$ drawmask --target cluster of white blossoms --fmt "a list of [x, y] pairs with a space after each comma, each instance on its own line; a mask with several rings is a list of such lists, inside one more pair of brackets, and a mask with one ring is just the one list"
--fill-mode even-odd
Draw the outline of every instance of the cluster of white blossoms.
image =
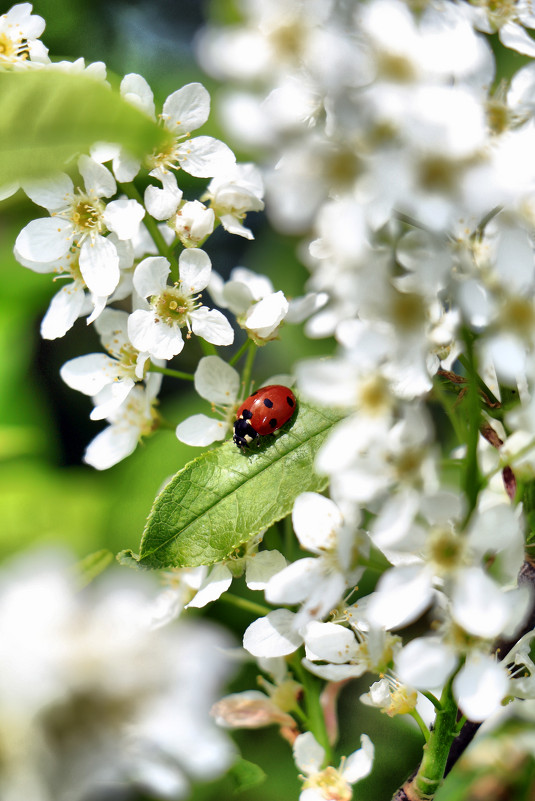
[[[353, 784], [371, 772], [374, 749], [369, 738], [336, 769], [327, 750], [336, 738], [336, 693], [345, 681], [368, 674], [371, 687], [360, 699], [388, 715], [411, 714], [423, 732], [428, 760], [445, 717], [451, 745], [458, 717], [477, 723], [490, 719], [513, 698], [535, 699], [535, 669], [530, 651], [535, 632], [523, 630], [533, 608], [533, 592], [519, 580], [534, 511], [535, 451], [535, 65], [534, 16], [529, 2], [363, 0], [240, 0], [241, 23], [207, 27], [199, 40], [200, 60], [207, 71], [227, 82], [220, 105], [223, 121], [242, 146], [263, 148], [264, 176], [251, 164], [237, 164], [230, 148], [210, 136], [190, 136], [207, 121], [211, 100], [201, 83], [188, 84], [170, 95], [157, 115], [151, 89], [140, 75], [126, 75], [120, 89], [126, 100], [163, 124], [171, 136], [169, 149], [138, 162], [115, 145], [98, 143], [78, 160], [79, 185], [66, 175], [23, 185], [24, 192], [51, 215], [30, 222], [18, 235], [14, 253], [23, 266], [67, 279], [42, 321], [42, 335], [52, 339], [64, 335], [80, 316], [96, 326], [106, 353], [78, 356], [62, 366], [62, 379], [94, 400], [93, 418], [110, 424], [88, 447], [85, 461], [101, 470], [131, 454], [140, 438], [158, 427], [157, 398], [163, 373], [185, 376], [165, 365], [180, 355], [193, 334], [208, 343], [192, 377], [195, 389], [217, 417], [198, 413], [177, 425], [179, 440], [202, 448], [227, 436], [252, 374], [249, 353], [281, 336], [283, 323], [302, 323], [310, 338], [335, 340], [335, 351], [288, 366], [298, 399], [337, 411], [341, 418], [318, 452], [314, 470], [328, 481], [328, 495], [302, 491], [293, 505], [292, 524], [304, 559], [263, 547], [263, 532], [216, 565], [170, 569], [162, 575], [168, 586], [149, 610], [152, 629], [160, 631], [185, 610], [215, 601], [243, 574], [249, 590], [263, 592], [268, 608], [246, 628], [242, 645], [274, 681], [263, 680], [263, 691], [235, 693], [214, 706], [216, 721], [231, 728], [278, 724], [303, 775], [302, 801], [350, 801]], [[237, 266], [225, 282], [201, 247], [217, 225], [250, 240], [245, 214], [262, 209], [265, 179], [269, 219], [283, 232], [302, 236], [300, 254], [311, 274], [302, 296], [290, 301], [266, 277]], [[1, 18], [8, 68], [46, 67], [47, 55], [36, 43], [42, 29], [25, 3]], [[326, 681], [323, 728], [298, 705], [311, 674]], [[488, 39], [495, 32], [494, 49], [513, 48], [528, 61], [507, 81]], [[198, 200], [184, 199], [179, 171], [210, 181]], [[380, 576], [373, 592], [360, 598], [357, 584], [369, 568]], [[229, 360], [211, 346], [230, 346], [239, 327], [248, 338]], [[149, 183], [142, 199], [131, 184], [142, 168]], [[404, 627], [419, 621], [418, 637], [405, 640]], [[240, 374], [234, 366], [247, 351], [247, 365]], [[202, 305], [204, 289], [218, 308]]]
[[[241, 0], [239, 22], [205, 27], [198, 44], [202, 67], [225, 83], [218, 98], [221, 117], [231, 135], [265, 162], [268, 215], [276, 228], [303, 237], [300, 253], [311, 274], [306, 289], [315, 299], [304, 329], [311, 338], [335, 337], [336, 351], [296, 364], [296, 386], [301, 398], [339, 411], [345, 416], [318, 453], [316, 470], [329, 478], [329, 499], [307, 492], [294, 504], [293, 525], [302, 548], [314, 555], [286, 566], [266, 582], [265, 598], [275, 609], [248, 627], [244, 647], [260, 660], [291, 654], [305, 644], [307, 669], [332, 682], [371, 672], [381, 677], [364, 699], [392, 715], [416, 708], [421, 692], [439, 695], [450, 680], [460, 712], [473, 722], [487, 720], [510, 698], [526, 696], [514, 661], [497, 643], [513, 644], [529, 614], [534, 595], [517, 581], [524, 558], [531, 502], [522, 489], [535, 478], [535, 237], [535, 69], [534, 14], [530, 3], [370, 0], [357, 3]], [[350, 597], [372, 554], [379, 552], [389, 561], [373, 593], [351, 606]], [[527, 56], [516, 73], [506, 80], [486, 34], [499, 33], [500, 45]], [[428, 633], [404, 645], [397, 633], [427, 612], [433, 621]], [[314, 795], [306, 788], [301, 798], [340, 798], [335, 792]], [[522, 662], [526, 677], [533, 674], [524, 646]], [[447, 416], [453, 434], [441, 445]]]
[[[289, 311], [289, 302], [272, 288], [259, 293], [252, 275], [233, 291], [213, 272], [210, 258], [201, 246], [219, 224], [230, 233], [252, 240], [251, 230], [243, 225], [247, 212], [263, 210], [263, 180], [253, 164], [238, 164], [229, 146], [210, 136], [191, 136], [209, 119], [210, 95], [200, 83], [191, 83], [170, 94], [157, 115], [152, 90], [142, 76], [132, 73], [123, 78], [120, 89], [124, 98], [153, 119], [158, 119], [171, 136], [165, 152], [148, 154], [142, 163], [115, 144], [98, 142], [77, 160], [80, 181], [65, 174], [23, 184], [26, 195], [49, 214], [29, 222], [17, 236], [14, 252], [19, 263], [35, 272], [52, 274], [63, 285], [53, 297], [41, 324], [41, 335], [48, 340], [64, 336], [81, 316], [96, 326], [106, 352], [76, 357], [65, 364], [60, 374], [71, 387], [92, 397], [95, 406], [91, 419], [106, 419], [110, 425], [91, 442], [84, 459], [97, 469], [105, 469], [131, 454], [140, 439], [158, 427], [157, 398], [165, 362], [179, 354], [192, 333], [210, 346], [228, 346], [234, 342], [234, 330], [227, 316], [241, 314], [238, 324], [262, 342], [277, 336], [277, 328]], [[82, 70], [105, 83], [105, 64], [52, 63], [38, 38], [45, 22], [31, 12], [31, 4], [20, 4], [1, 17], [0, 69], [58, 68], [73, 72]], [[209, 179], [201, 199], [187, 200], [178, 184], [181, 170], [197, 178]], [[200, 293], [207, 288], [228, 315], [204, 304]], [[149, 182], [142, 199], [132, 181], [139, 175]], [[0, 188], [0, 197], [5, 198], [18, 189], [16, 184]], [[181, 251], [177, 263], [174, 253]]]
[[154, 797], [172, 800], [189, 796], [190, 781], [206, 781], [221, 775], [235, 759], [234, 746], [209, 716], [209, 710], [232, 671], [232, 662], [224, 651], [233, 645], [231, 637], [220, 627], [203, 620], [155, 630], [145, 614], [154, 589], [152, 582], [132, 581], [132, 575], [111, 575], [99, 585], [79, 590], [67, 556], [42, 552], [7, 564], [0, 577], [0, 648], [3, 680], [0, 690], [0, 723], [2, 798], [11, 801], [25, 798], [43, 801], [73, 801], [90, 797], [110, 797], [120, 788], [136, 787]]

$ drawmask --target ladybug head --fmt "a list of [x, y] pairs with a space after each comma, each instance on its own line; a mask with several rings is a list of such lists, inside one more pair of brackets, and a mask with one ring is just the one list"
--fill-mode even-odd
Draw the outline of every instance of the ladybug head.
[[252, 441], [259, 436], [249, 421], [243, 417], [239, 417], [234, 424], [234, 433], [233, 440], [236, 445], [241, 448], [245, 448], [249, 447]]

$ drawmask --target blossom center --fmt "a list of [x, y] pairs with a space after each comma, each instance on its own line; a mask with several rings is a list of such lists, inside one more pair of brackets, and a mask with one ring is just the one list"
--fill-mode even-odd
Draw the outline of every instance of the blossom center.
[[58, 216], [60, 216], [71, 221], [73, 225], [78, 243], [80, 243], [85, 239], [105, 232], [106, 228], [103, 216], [105, 207], [104, 203], [97, 198], [93, 197], [78, 190], [73, 197], [69, 209], [64, 213], [60, 212]]
[[529, 341], [532, 339], [535, 329], [535, 312], [531, 298], [514, 297], [508, 299], [503, 305], [500, 311], [500, 318], [504, 327], [525, 338]]
[[150, 170], [159, 168], [165, 172], [172, 170], [180, 169], [179, 157], [183, 155], [182, 150], [184, 143], [182, 140], [187, 138], [191, 135], [187, 133], [181, 136], [171, 140], [167, 146], [158, 153], [151, 155], [148, 159], [148, 166]]
[[329, 801], [351, 801], [352, 797], [352, 789], [334, 767], [329, 766], [324, 770], [314, 775], [305, 780], [303, 787], [316, 789], [323, 797]]
[[152, 298], [151, 303], [157, 314], [159, 320], [169, 325], [176, 324], [181, 327], [188, 325], [188, 315], [197, 308], [196, 298], [185, 294], [181, 291], [179, 287], [167, 287], [163, 292]]
[[358, 391], [358, 406], [367, 414], [373, 416], [380, 416], [388, 412], [392, 405], [392, 396], [386, 381], [381, 375], [375, 374], [364, 380], [360, 385]]
[[22, 58], [27, 58], [28, 54], [28, 48], [26, 40], [15, 41], [4, 33], [0, 33], [0, 61], [14, 61], [22, 56]]
[[482, 7], [486, 10], [488, 19], [492, 26], [497, 30], [508, 21], [515, 18], [517, 13], [517, 0], [477, 0], [474, 4]]
[[429, 561], [433, 563], [437, 571], [443, 573], [448, 573], [458, 568], [464, 564], [466, 550], [464, 541], [455, 531], [446, 529], [439, 528], [432, 531], [429, 537], [426, 548]]

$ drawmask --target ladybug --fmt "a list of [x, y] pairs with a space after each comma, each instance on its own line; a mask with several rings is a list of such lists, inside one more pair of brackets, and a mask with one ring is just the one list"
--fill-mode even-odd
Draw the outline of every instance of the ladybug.
[[251, 442], [259, 437], [273, 433], [291, 419], [296, 409], [296, 400], [292, 391], [287, 387], [280, 385], [271, 385], [260, 388], [244, 401], [237, 411], [237, 416], [234, 426], [234, 433], [233, 440], [239, 448], [245, 448], [250, 446]]

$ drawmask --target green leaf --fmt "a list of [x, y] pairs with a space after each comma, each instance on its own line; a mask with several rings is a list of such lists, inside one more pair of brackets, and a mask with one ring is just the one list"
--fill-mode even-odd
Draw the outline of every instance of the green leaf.
[[282, 428], [279, 435], [266, 437], [258, 449], [241, 453], [230, 440], [214, 450], [206, 452], [179, 471], [155, 500], [142, 537], [139, 556], [127, 551], [117, 557], [124, 562], [135, 558], [140, 566], [152, 568], [209, 565], [224, 559], [238, 547], [291, 512], [295, 498], [304, 491], [321, 491], [327, 486], [327, 479], [314, 473], [313, 467], [316, 454], [341, 415], [331, 410], [320, 410], [300, 401], [297, 414], [293, 421]]
[[0, 152], [0, 185], [32, 179], [66, 169], [66, 162], [81, 152], [87, 152], [91, 145], [98, 141], [114, 142], [123, 146], [135, 156], [141, 157], [164, 146], [170, 135], [146, 115], [124, 100], [119, 93], [101, 82], [84, 75], [75, 75], [45, 69], [37, 71], [12, 73], [0, 73], [0, 140], [2, 144]]
[[113, 560], [113, 553], [106, 549], [102, 549], [86, 556], [75, 565], [74, 568], [79, 589], [82, 589], [88, 585], [110, 565]]
[[267, 777], [263, 769], [258, 765], [240, 757], [229, 770], [228, 774], [235, 782], [236, 786], [234, 792], [236, 794], [253, 788], [263, 783]]

